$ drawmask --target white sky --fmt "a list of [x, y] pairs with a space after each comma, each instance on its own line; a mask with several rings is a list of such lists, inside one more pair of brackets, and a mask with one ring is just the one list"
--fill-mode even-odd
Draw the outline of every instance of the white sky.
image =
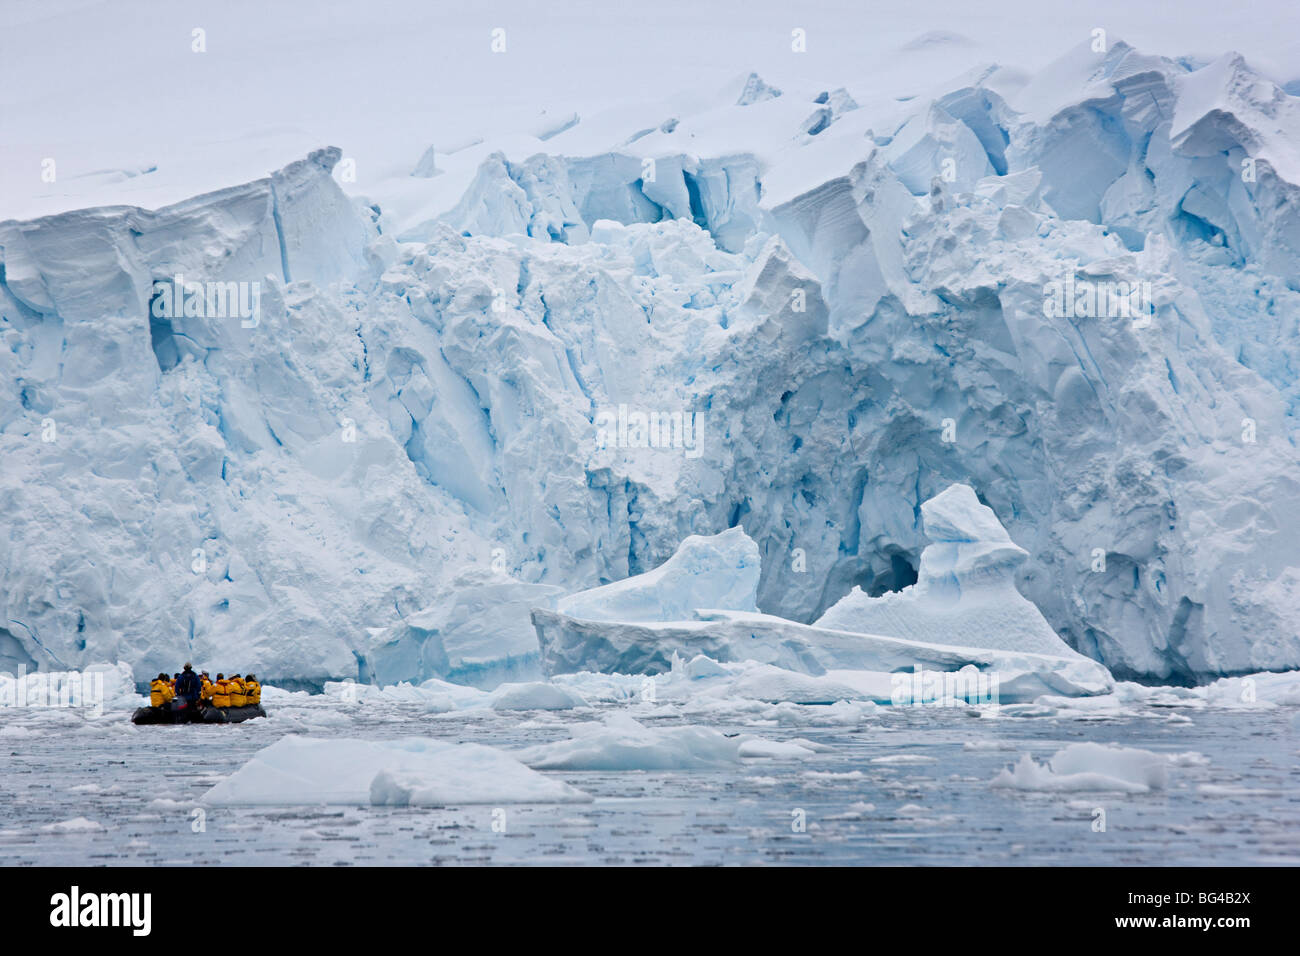
[[[828, 87], [878, 82], [904, 92], [986, 61], [1035, 70], [1101, 28], [1149, 53], [1211, 57], [1233, 49], [1280, 83], [1300, 79], [1300, 2], [1285, 0], [1240, 6], [1220, 0], [928, 0], [923, 4], [855, 0], [659, 0], [643, 4], [619, 0], [280, 0], [0, 0], [0, 218], [21, 218], [86, 205], [120, 202], [154, 206], [263, 175], [319, 145], [336, 145], [358, 161], [358, 191], [409, 171], [425, 148], [537, 127], [546, 116], [593, 112], [633, 101], [660, 100], [682, 89], [710, 91], [752, 69], [773, 83]], [[931, 30], [957, 34], [971, 43], [946, 44], [940, 53], [899, 54], [900, 47]], [[789, 35], [795, 26], [807, 30], [808, 53], [792, 54]], [[506, 29], [507, 53], [490, 52], [490, 30]], [[55, 184], [41, 182], [41, 161], [48, 157], [58, 164]], [[207, 53], [191, 52], [191, 30], [206, 29]], [[103, 171], [157, 167], [157, 172], [132, 178]]]

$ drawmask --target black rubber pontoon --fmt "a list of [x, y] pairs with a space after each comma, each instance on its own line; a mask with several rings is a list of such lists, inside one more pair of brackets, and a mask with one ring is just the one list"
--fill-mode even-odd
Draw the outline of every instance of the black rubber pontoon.
[[260, 704], [239, 707], [219, 708], [205, 704], [191, 705], [182, 700], [173, 700], [161, 707], [140, 707], [133, 713], [132, 722], [137, 725], [178, 724], [197, 722], [210, 723], [236, 723], [258, 717], [267, 717], [266, 713]]
[[268, 716], [260, 704], [223, 708], [211, 707], [202, 708], [201, 720], [206, 723], [236, 723], [255, 718]]

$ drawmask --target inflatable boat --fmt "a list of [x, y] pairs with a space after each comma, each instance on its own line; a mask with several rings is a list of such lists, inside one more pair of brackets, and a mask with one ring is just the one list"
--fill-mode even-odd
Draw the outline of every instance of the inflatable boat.
[[260, 703], [238, 707], [219, 708], [212, 706], [200, 706], [201, 715], [198, 719], [205, 723], [236, 723], [259, 717], [267, 717], [266, 712]]
[[260, 704], [237, 707], [220, 708], [203, 703], [192, 705], [182, 699], [174, 699], [159, 707], [148, 706], [139, 708], [133, 713], [132, 722], [138, 725], [198, 723], [236, 723], [258, 717], [267, 717], [266, 712]]

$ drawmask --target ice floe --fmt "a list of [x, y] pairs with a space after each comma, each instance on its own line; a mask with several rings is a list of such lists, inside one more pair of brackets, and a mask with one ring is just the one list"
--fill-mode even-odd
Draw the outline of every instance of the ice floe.
[[1170, 761], [1166, 756], [1142, 749], [1092, 743], [1078, 743], [1065, 747], [1041, 764], [1025, 753], [1011, 769], [1001, 771], [991, 783], [996, 788], [1053, 791], [1120, 791], [1137, 793], [1163, 789], [1166, 785]]
[[342, 738], [316, 739], [289, 735], [258, 752], [242, 767], [207, 791], [201, 799], [210, 805], [444, 805], [525, 802], [533, 803], [584, 802], [591, 798], [562, 781], [536, 772], [502, 751], [478, 744], [458, 744], [424, 737], [382, 741]]

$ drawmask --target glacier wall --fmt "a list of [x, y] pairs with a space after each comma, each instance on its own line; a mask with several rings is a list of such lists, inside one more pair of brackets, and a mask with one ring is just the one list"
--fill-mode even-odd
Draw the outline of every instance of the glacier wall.
[[[971, 485], [1030, 556], [1017, 583], [1068, 643], [1123, 675], [1165, 681], [1300, 666], [1300, 463], [1296, 453], [1300, 230], [1297, 102], [1232, 55], [1206, 65], [1153, 58], [1117, 43], [1101, 56], [1083, 46], [1032, 79], [991, 67], [922, 102], [862, 107], [845, 91], [749, 98], [647, 125], [597, 151], [579, 124], [541, 142], [488, 146], [466, 189], [445, 207], [406, 215], [343, 193], [330, 174], [339, 152], [324, 149], [268, 178], [152, 212], [118, 206], [0, 225], [0, 505], [0, 664], [69, 668], [100, 659], [126, 659], [143, 675], [187, 659], [298, 680], [532, 673], [532, 653], [507, 621], [499, 648], [471, 612], [484, 594], [518, 609], [657, 567], [685, 537], [741, 525], [761, 549], [760, 609], [809, 623], [857, 585], [874, 595], [913, 583], [923, 547], [920, 504], [954, 482]], [[154, 316], [154, 282], [175, 276], [260, 285], [257, 323], [206, 315]], [[1064, 281], [1150, 283], [1150, 316], [1046, 309], [1049, 288]], [[694, 423], [689, 441], [649, 441], [638, 420], [676, 418]]]

